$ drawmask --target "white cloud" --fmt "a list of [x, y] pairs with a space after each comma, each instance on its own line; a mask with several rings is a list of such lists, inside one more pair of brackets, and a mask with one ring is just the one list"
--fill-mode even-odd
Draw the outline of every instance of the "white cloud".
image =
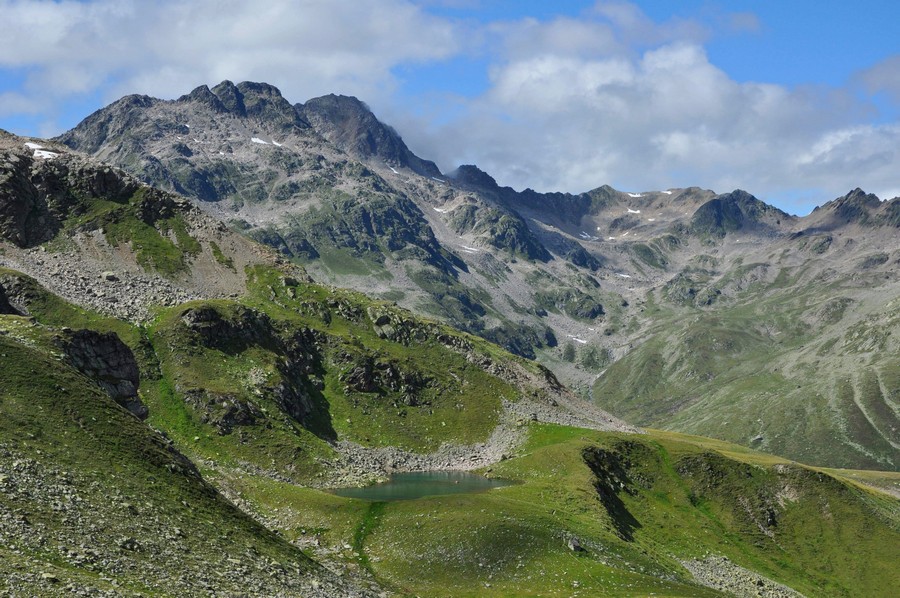
[[0, 0], [0, 66], [22, 70], [28, 74], [21, 93], [32, 96], [35, 103], [48, 107], [72, 95], [102, 89], [110, 100], [127, 93], [146, 93], [161, 97], [175, 97], [202, 83], [214, 84], [224, 79], [265, 81], [275, 84], [296, 101], [331, 92], [352, 93], [368, 99], [391, 92], [394, 84], [391, 70], [396, 64], [440, 59], [457, 52], [459, 42], [452, 23], [431, 16], [408, 0], [356, 0], [341, 7], [331, 0], [270, 0], [264, 3], [206, 0], [149, 2], [108, 0], [51, 2]]
[[[740, 186], [762, 197], [802, 196], [801, 190], [817, 189], [819, 204], [859, 185], [871, 190], [896, 188], [900, 169], [900, 126], [860, 124], [869, 107], [847, 91], [737, 82], [710, 61], [701, 43], [704, 28], [687, 22], [654, 24], [631, 4], [599, 5], [596, 11], [602, 18], [582, 21], [573, 27], [573, 43], [560, 43], [567, 20], [507, 24], [503, 32], [514, 39], [503, 61], [491, 67], [491, 89], [468, 105], [466, 115], [436, 130], [400, 125], [415, 149], [437, 159], [440, 166], [449, 169], [462, 162], [475, 162], [503, 184], [546, 190], [584, 191], [608, 182], [621, 189], [648, 190], [695, 185], [726, 191]], [[746, 14], [737, 21], [744, 29], [759, 26]], [[591, 45], [577, 40], [591, 39], [590, 27], [602, 43]], [[516, 40], [524, 30], [533, 43], [525, 46]], [[802, 212], [813, 205], [795, 206]]]
[[[737, 82], [710, 61], [703, 44], [714, 37], [761, 29], [758, 19], [750, 13], [717, 14], [705, 21], [683, 19], [655, 22], [633, 4], [623, 2], [599, 2], [579, 16], [496, 22], [456, 21], [428, 14], [428, 5], [471, 5], [469, 0], [345, 0], [271, 0], [263, 4], [225, 0], [120, 0], [72, 1], [0, 0], [0, 67], [25, 76], [23, 85], [0, 92], [0, 114], [46, 114], [43, 133], [52, 133], [53, 115], [71, 98], [100, 92], [108, 102], [130, 92], [173, 98], [203, 83], [213, 85], [224, 79], [265, 81], [277, 85], [292, 103], [330, 92], [356, 95], [374, 107], [378, 116], [397, 127], [415, 151], [446, 169], [474, 161], [503, 184], [547, 190], [583, 191], [605, 183], [636, 191], [695, 185], [721, 190], [742, 187], [764, 198], [817, 188], [829, 199], [857, 186], [875, 190], [897, 189], [900, 153], [900, 125], [869, 123], [872, 108], [851, 89], [790, 88], [774, 84]], [[488, 62], [488, 89], [476, 98], [443, 97], [450, 111], [437, 115], [431, 105], [411, 106], [394, 93], [400, 86], [394, 70], [415, 63], [430, 64], [461, 56]], [[892, 58], [860, 74], [856, 81], [871, 93], [886, 92], [900, 98], [900, 62]]]

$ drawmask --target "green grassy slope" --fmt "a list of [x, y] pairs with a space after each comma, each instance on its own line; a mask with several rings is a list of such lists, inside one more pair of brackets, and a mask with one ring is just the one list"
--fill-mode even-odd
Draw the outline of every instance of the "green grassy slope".
[[[187, 589], [199, 579], [225, 589], [226, 583], [194, 572], [220, 569], [244, 576], [239, 567], [260, 555], [282, 564], [272, 584], [288, 584], [295, 565], [305, 572], [314, 566], [281, 537], [403, 596], [617, 596], [628, 595], [713, 596], [721, 593], [699, 585], [682, 563], [716, 555], [811, 596], [886, 596], [899, 581], [892, 565], [900, 556], [900, 507], [897, 500], [869, 488], [894, 484], [889, 474], [815, 470], [725, 442], [658, 431], [635, 436], [532, 423], [528, 443], [488, 472], [521, 483], [485, 493], [374, 505], [317, 491], [334, 456], [327, 441], [340, 436], [372, 447], [394, 445], [427, 452], [443, 441], [476, 442], [489, 435], [500, 397], [514, 399], [523, 391], [488, 375], [447, 344], [466, 342], [471, 352], [504, 364], [504, 353], [476, 338], [454, 334], [444, 327], [411, 320], [391, 305], [294, 281], [274, 268], [251, 271], [251, 293], [240, 301], [199, 301], [165, 310], [147, 331], [70, 306], [33, 285], [30, 305], [34, 319], [2, 315], [4, 367], [0, 376], [3, 450], [8, 451], [5, 492], [20, 460], [31, 479], [70, 480], [79, 501], [69, 508], [64, 494], [36, 504], [32, 495], [1, 494], [9, 517], [25, 512], [42, 526], [36, 536], [16, 527], [3, 561], [13, 579], [39, 591], [72, 583], [107, 589], [112, 581], [148, 594], [176, 591], [155, 581], [170, 577]], [[141, 397], [150, 408], [149, 424], [165, 431], [177, 447], [198, 461], [208, 479], [281, 535], [273, 536], [222, 500], [162, 438], [128, 414], [53, 355], [48, 326], [66, 322], [117, 332], [136, 348], [142, 372]], [[284, 399], [305, 394], [313, 409], [294, 418]], [[399, 378], [395, 389], [379, 362], [421, 377]], [[375, 387], [350, 375], [369, 363]], [[99, 556], [83, 562], [82, 546], [94, 543]], [[566, 543], [575, 536], [584, 550], [572, 552]]]
[[[756, 280], [728, 298], [718, 298], [714, 308], [673, 305], [671, 290], [655, 295], [647, 314], [651, 319], [647, 340], [611, 366], [595, 382], [592, 393], [597, 404], [630, 422], [729, 440], [817, 465], [896, 470], [900, 467], [900, 447], [898, 335], [900, 331], [900, 312], [889, 290], [867, 296], [865, 287], [874, 283], [868, 275], [834, 276], [832, 281], [806, 280], [804, 270], [785, 268], [770, 281]], [[712, 286], [727, 287], [727, 275]]]
[[[209, 301], [189, 303], [163, 312], [151, 329], [152, 341], [162, 364], [162, 379], [144, 395], [154, 424], [168, 431], [183, 450], [233, 466], [251, 464], [300, 481], [324, 472], [334, 455], [329, 442], [346, 439], [371, 447], [394, 446], [418, 452], [435, 451], [444, 441], [465, 444], [485, 441], [498, 422], [502, 399], [517, 400], [520, 391], [467, 359], [464, 353], [448, 348], [447, 343], [460, 343], [487, 358], [512, 359], [479, 339], [465, 337], [436, 324], [418, 324], [412, 341], [389, 340], [374, 322], [403, 314], [387, 304], [375, 304], [355, 293], [328, 290], [315, 285], [299, 284], [273, 269], [259, 268], [250, 275], [254, 292], [243, 301]], [[202, 323], [185, 324], [192, 318], [206, 318]]]
[[[367, 503], [286, 485], [244, 479], [235, 486], [290, 537], [308, 542], [314, 538], [326, 550], [333, 546], [350, 565], [365, 569], [398, 594], [414, 596], [712, 596], [722, 594], [696, 584], [681, 563], [718, 555], [810, 596], [890, 596], [900, 579], [894, 565], [900, 554], [900, 505], [897, 500], [834, 475], [719, 441], [662, 432], [639, 435], [601, 433], [550, 425], [534, 425], [527, 445], [514, 457], [492, 467], [489, 474], [519, 480], [520, 484], [477, 494], [388, 503]], [[576, 536], [584, 551], [571, 551], [566, 542]]]
[[532, 363], [514, 357], [479, 338], [461, 334], [441, 324], [419, 320], [388, 303], [375, 302], [359, 294], [299, 282], [275, 268], [261, 266], [249, 271], [249, 294], [240, 300], [196, 301], [161, 311], [155, 321], [144, 328], [78, 308], [47, 292], [31, 279], [9, 270], [0, 273], [15, 284], [31, 315], [44, 324], [115, 332], [133, 349], [142, 371], [141, 398], [150, 409], [149, 424], [166, 431], [182, 452], [222, 467], [266, 471], [297, 480], [308, 480], [332, 467], [335, 454], [329, 443], [341, 439], [372, 447], [397, 447], [416, 452], [432, 452], [446, 442], [468, 444], [486, 441], [499, 421], [503, 400], [515, 401], [524, 394], [538, 396], [542, 390], [525, 382], [518, 384], [486, 371], [513, 367], [538, 378], [546, 373]]
[[82, 589], [151, 595], [185, 595], [208, 591], [219, 593], [308, 592], [312, 580], [328, 576], [305, 555], [240, 512], [199, 476], [197, 469], [166, 440], [112, 401], [93, 382], [67, 365], [52, 343], [53, 331], [26, 318], [0, 314], [0, 540], [0, 591], [21, 595], [63, 595]]

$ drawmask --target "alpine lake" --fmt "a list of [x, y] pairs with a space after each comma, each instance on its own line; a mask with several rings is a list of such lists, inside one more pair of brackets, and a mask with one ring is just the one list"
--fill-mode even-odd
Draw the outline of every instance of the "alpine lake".
[[508, 486], [518, 483], [510, 480], [488, 478], [472, 473], [460, 471], [421, 471], [390, 474], [388, 481], [362, 487], [335, 488], [329, 491], [338, 496], [376, 502], [410, 500], [433, 496], [475, 493], [488, 491], [493, 488]]

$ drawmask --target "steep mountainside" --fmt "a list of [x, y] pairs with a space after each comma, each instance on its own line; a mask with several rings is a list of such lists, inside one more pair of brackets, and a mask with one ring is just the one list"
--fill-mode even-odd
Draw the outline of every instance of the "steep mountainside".
[[[0, 528], [0, 591], [9, 596], [92, 595], [159, 595], [178, 596], [217, 593], [263, 595], [287, 594], [324, 597], [364, 595], [236, 508], [203, 479], [194, 464], [177, 451], [169, 439], [148, 427], [116, 403], [102, 386], [103, 377], [95, 377], [59, 347], [66, 332], [20, 316], [0, 314]], [[87, 349], [103, 348], [101, 337], [82, 338]]]
[[606, 186], [581, 194], [516, 192], [470, 164], [444, 176], [409, 150], [398, 135], [355, 98], [327, 96], [292, 106], [267, 84], [224, 82], [211, 90], [201, 87], [174, 102], [129, 96], [95, 113], [58, 141], [113, 162], [146, 181], [194, 198], [200, 205], [305, 265], [315, 279], [361, 290], [442, 319], [521, 355], [536, 357], [564, 380], [605, 407], [638, 423], [708, 434], [823, 464], [898, 468], [898, 380], [891, 352], [900, 274], [900, 200], [882, 201], [857, 189], [801, 218], [783, 213], [741, 190], [719, 195], [696, 188], [624, 193]]
[[[122, 172], [48, 142], [4, 136], [0, 146], [0, 405], [0, 588], [13, 595], [144, 595], [461, 596], [646, 595], [889, 596], [898, 583], [898, 474], [820, 470], [713, 440], [658, 432], [639, 434], [570, 393], [548, 370], [478, 338], [418, 317], [392, 303], [313, 284], [303, 270], [227, 229], [176, 196], [143, 185]], [[400, 469], [473, 469], [517, 483], [491, 492], [388, 503], [342, 498], [322, 489], [372, 479]]]

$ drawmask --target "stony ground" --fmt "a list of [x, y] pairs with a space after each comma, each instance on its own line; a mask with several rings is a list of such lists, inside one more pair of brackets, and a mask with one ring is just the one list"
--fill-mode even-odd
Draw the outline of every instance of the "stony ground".
[[726, 557], [712, 556], [702, 560], [686, 561], [682, 563], [693, 575], [697, 582], [723, 592], [736, 598], [802, 598], [803, 595], [785, 586], [735, 564]]
[[[370, 595], [322, 571], [286, 567], [250, 549], [241, 554], [197, 548], [192, 533], [175, 513], [156, 511], [136, 498], [117, 491], [105, 497], [105, 503], [95, 493], [102, 483], [26, 456], [23, 452], [3, 442], [0, 451], [0, 596], [106, 596], [139, 595], [197, 596], [234, 595], [257, 596], [299, 595], [317, 598]], [[145, 590], [123, 585], [120, 580], [139, 578]]]

